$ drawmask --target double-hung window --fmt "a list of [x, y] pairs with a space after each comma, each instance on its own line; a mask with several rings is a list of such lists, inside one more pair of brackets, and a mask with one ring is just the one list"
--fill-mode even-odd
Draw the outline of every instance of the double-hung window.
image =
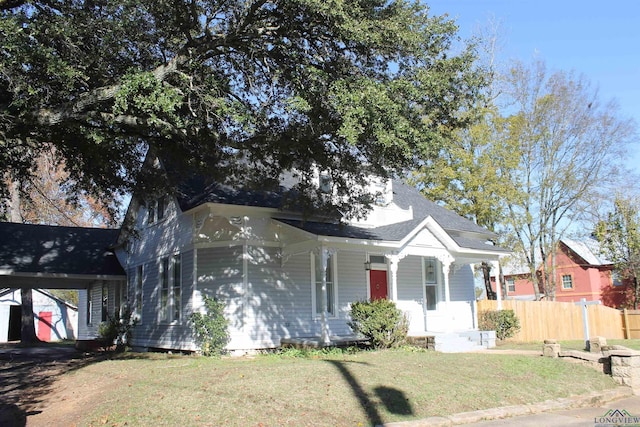
[[515, 279], [512, 277], [510, 277], [505, 279], [507, 286], [508, 293], [509, 292], [515, 292]]
[[143, 265], [139, 265], [136, 269], [135, 284], [134, 296], [135, 306], [135, 313], [138, 320], [141, 320], [143, 304], [143, 274], [144, 270]]
[[181, 268], [180, 255], [176, 255], [161, 259], [160, 270], [160, 321], [164, 323], [179, 322], [181, 313]]
[[176, 321], [180, 321], [181, 317], [181, 294], [182, 278], [181, 262], [180, 255], [174, 255], [172, 259], [173, 267], [172, 299], [172, 320]]
[[148, 201], [147, 206], [147, 224], [152, 224], [161, 220], [166, 216], [166, 197], [160, 197], [159, 198]]
[[322, 315], [323, 305], [323, 294], [322, 290], [323, 280], [323, 275], [326, 279], [326, 309], [330, 316], [336, 316], [336, 296], [335, 263], [335, 255], [329, 254], [327, 256], [327, 263], [326, 270], [323, 272], [322, 255], [314, 252], [312, 260], [314, 266], [313, 271], [313, 279], [315, 286], [314, 293], [315, 315]]
[[565, 290], [569, 289], [573, 289], [573, 285], [572, 276], [570, 275], [562, 275], [562, 289], [566, 289]]
[[109, 294], [108, 290], [108, 286], [105, 282], [102, 287], [102, 294], [101, 315], [101, 319], [103, 322], [107, 321], [109, 316], [108, 311]]
[[92, 324], [93, 314], [92, 316], [93, 304], [92, 298], [93, 296], [93, 287], [89, 286], [86, 293], [87, 295], [86, 317], [86, 321], [87, 325], [91, 325]]
[[423, 270], [424, 277], [425, 295], [426, 301], [425, 305], [427, 310], [431, 311], [437, 309], [438, 295], [438, 276], [437, 269], [438, 263], [435, 258], [423, 258], [424, 269]]

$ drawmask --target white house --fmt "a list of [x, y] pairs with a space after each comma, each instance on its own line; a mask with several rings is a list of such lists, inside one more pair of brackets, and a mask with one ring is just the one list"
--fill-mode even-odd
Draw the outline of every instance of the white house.
[[[94, 287], [87, 292], [97, 318], [101, 301], [107, 301], [109, 311], [124, 301], [125, 292], [139, 322], [134, 330], [132, 344], [138, 348], [196, 350], [188, 320], [190, 312], [202, 309], [202, 295], [214, 296], [225, 303], [232, 337], [227, 349], [239, 353], [278, 346], [283, 342], [300, 339], [314, 339], [326, 344], [337, 338], [353, 335], [347, 324], [350, 305], [354, 301], [375, 298], [390, 298], [405, 312], [410, 322], [410, 336], [436, 336], [436, 348], [445, 349], [444, 337], [477, 335], [477, 317], [472, 264], [486, 260], [495, 261], [506, 252], [488, 242], [494, 235], [475, 224], [427, 200], [415, 189], [400, 181], [382, 184], [377, 204], [365, 220], [357, 222], [333, 222], [320, 218], [303, 219], [300, 213], [279, 209], [286, 185], [278, 192], [263, 192], [202, 183], [184, 186], [178, 194], [142, 203], [134, 198], [127, 214], [134, 229], [121, 232], [116, 253], [127, 274], [129, 290]], [[82, 329], [88, 323], [80, 311], [80, 335], [87, 337], [95, 333], [93, 329]]]
[[[471, 337], [479, 339], [472, 264], [498, 260], [506, 251], [489, 243], [492, 233], [424, 198], [416, 189], [400, 181], [372, 184], [370, 189], [378, 195], [376, 204], [366, 219], [359, 221], [333, 221], [319, 217], [304, 218], [300, 212], [281, 209], [283, 199], [291, 188], [285, 181], [278, 191], [256, 191], [193, 180], [175, 194], [143, 202], [134, 197], [127, 213], [127, 227], [120, 230], [88, 229], [0, 223], [0, 233], [13, 237], [0, 244], [0, 288], [37, 287], [46, 281], [48, 287], [79, 288], [78, 340], [96, 339], [99, 324], [127, 304], [140, 321], [133, 331], [132, 346], [143, 349], [197, 350], [188, 320], [191, 313], [202, 308], [204, 295], [214, 296], [225, 304], [231, 335], [229, 351], [240, 353], [279, 346], [286, 341], [313, 340], [323, 344], [354, 335], [348, 326], [350, 303], [360, 300], [389, 297], [408, 316], [410, 336], [435, 337], [436, 349], [464, 349]], [[318, 177], [318, 185], [332, 186]]]

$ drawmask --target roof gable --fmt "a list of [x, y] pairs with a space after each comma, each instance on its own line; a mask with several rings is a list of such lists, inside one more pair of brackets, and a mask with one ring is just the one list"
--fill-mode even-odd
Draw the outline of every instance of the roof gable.
[[561, 242], [569, 249], [581, 258], [588, 264], [596, 266], [600, 266], [612, 264], [612, 262], [603, 257], [599, 256], [599, 245], [597, 241], [593, 239], [587, 239], [583, 241], [577, 241], [569, 239], [562, 239]]

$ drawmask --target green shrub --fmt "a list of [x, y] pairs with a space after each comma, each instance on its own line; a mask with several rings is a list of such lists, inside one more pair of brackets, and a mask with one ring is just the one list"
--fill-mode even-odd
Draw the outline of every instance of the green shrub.
[[107, 321], [101, 322], [98, 327], [98, 334], [100, 339], [104, 341], [105, 345], [108, 346], [113, 345], [115, 340], [117, 336], [117, 327], [113, 321], [112, 322], [110, 316]]
[[377, 348], [387, 348], [396, 347], [403, 344], [406, 340], [408, 329], [408, 321], [402, 312], [396, 306], [394, 302], [386, 299], [377, 299], [372, 301], [360, 301], [352, 303], [350, 314], [351, 320], [347, 323], [355, 333], [360, 333], [370, 340], [372, 345]]
[[194, 333], [194, 337], [200, 348], [201, 352], [204, 356], [219, 356], [223, 354], [225, 346], [229, 343], [228, 321], [224, 316], [224, 304], [211, 297], [204, 296], [205, 313], [195, 312], [191, 314], [190, 320]]
[[520, 322], [513, 310], [506, 310], [492, 311], [490, 310], [481, 312], [479, 316], [479, 326], [480, 330], [495, 330], [497, 339], [502, 340], [514, 336], [520, 329]]
[[122, 349], [129, 343], [131, 336], [131, 330], [136, 326], [137, 322], [133, 317], [131, 312], [128, 308], [122, 311], [116, 310], [113, 316], [109, 315], [107, 317], [107, 321], [101, 322], [98, 328], [98, 336], [104, 341], [106, 346], [110, 346], [115, 343], [118, 349]]

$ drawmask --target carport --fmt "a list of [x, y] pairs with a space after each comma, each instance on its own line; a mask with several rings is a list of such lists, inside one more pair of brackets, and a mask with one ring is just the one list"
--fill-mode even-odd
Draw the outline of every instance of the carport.
[[[117, 287], [126, 281], [126, 276], [112, 249], [117, 240], [119, 229], [69, 227], [0, 222], [0, 293], [12, 289], [75, 289], [85, 293], [85, 298], [80, 297], [80, 304], [84, 300], [86, 305], [86, 290], [92, 288]], [[0, 309], [0, 328], [10, 328], [10, 317], [15, 318], [18, 308], [8, 305], [6, 309]], [[82, 315], [84, 307], [78, 307]]]

